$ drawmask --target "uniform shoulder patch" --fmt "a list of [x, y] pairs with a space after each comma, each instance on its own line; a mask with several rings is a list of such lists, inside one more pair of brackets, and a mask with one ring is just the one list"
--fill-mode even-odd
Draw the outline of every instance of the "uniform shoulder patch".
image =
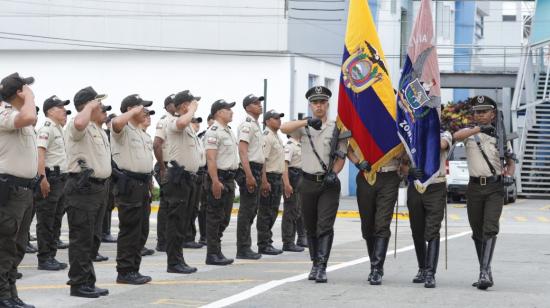
[[215, 131], [219, 128], [217, 126], [213, 126], [210, 128], [212, 131]]
[[44, 126], [48, 127], [51, 126], [51, 122], [45, 122]]
[[246, 122], [252, 122], [252, 119], [247, 117], [246, 120]]
[[264, 133], [262, 134], [267, 136], [269, 133], [267, 130], [263, 132]]

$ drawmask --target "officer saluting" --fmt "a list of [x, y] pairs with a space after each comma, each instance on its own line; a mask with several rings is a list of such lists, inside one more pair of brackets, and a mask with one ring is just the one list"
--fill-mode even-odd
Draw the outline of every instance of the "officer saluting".
[[38, 250], [38, 270], [59, 270], [67, 268], [67, 264], [58, 262], [55, 258], [57, 250], [57, 241], [56, 236], [60, 230], [56, 228], [55, 220], [57, 215], [64, 212], [63, 196], [67, 175], [67, 157], [64, 139], [63, 128], [67, 121], [67, 115], [72, 112], [65, 110], [65, 106], [69, 104], [70, 100], [61, 100], [55, 95], [45, 100], [43, 107], [43, 111], [47, 118], [43, 126], [38, 132], [38, 137], [37, 142], [38, 150], [39, 174], [45, 176], [40, 184], [41, 192], [36, 200], [37, 216], [37, 223], [36, 227], [37, 231]]
[[503, 182], [514, 174], [515, 164], [515, 159], [509, 144], [504, 139], [504, 144], [507, 148], [504, 154], [504, 164], [502, 163], [497, 143], [497, 133], [494, 124], [497, 120], [497, 103], [487, 96], [477, 96], [472, 99], [474, 114], [474, 119], [478, 126], [471, 128], [465, 128], [455, 132], [453, 136], [456, 141], [464, 141], [470, 178], [466, 194], [468, 218], [473, 233], [472, 237], [474, 242], [480, 265], [480, 272], [478, 282], [472, 285], [484, 290], [494, 285], [491, 269], [491, 262], [496, 242], [496, 236], [499, 231], [499, 221], [503, 207], [504, 195]]
[[[322, 283], [327, 282], [326, 269], [331, 250], [334, 233], [333, 228], [338, 208], [341, 187], [337, 174], [343, 169], [345, 153], [347, 146], [347, 140], [339, 140], [339, 132], [335, 121], [326, 119], [329, 106], [328, 100], [331, 96], [331, 90], [322, 86], [317, 86], [307, 90], [306, 95], [314, 118], [287, 122], [282, 125], [281, 132], [300, 138], [302, 146], [302, 159], [303, 181], [301, 186], [302, 212], [308, 237], [309, 251], [313, 265], [308, 279]], [[333, 156], [331, 147], [334, 143], [340, 155]]]
[[106, 206], [106, 180], [111, 176], [111, 155], [108, 137], [102, 128], [107, 116], [106, 111], [110, 110], [110, 106], [104, 106], [101, 102], [107, 96], [103, 94], [99, 94], [90, 86], [77, 92], [73, 100], [78, 114], [68, 124], [65, 132], [68, 161], [68, 168], [69, 176], [65, 187], [68, 223], [69, 223], [69, 260], [70, 266], [68, 283], [71, 287], [71, 296], [95, 298], [108, 295], [108, 290], [95, 287], [96, 279], [92, 261], [96, 253], [95, 249], [100, 243], [101, 229], [96, 239], [97, 220], [103, 218], [99, 211]]
[[34, 78], [21, 78], [17, 72], [2, 79], [0, 86], [0, 94], [5, 101], [9, 102], [11, 106], [4, 103], [0, 106], [0, 160], [0, 299], [0, 307], [35, 307], [26, 304], [20, 299], [17, 292], [16, 283], [17, 268], [23, 258], [28, 239], [28, 234], [31, 221], [31, 214], [33, 202], [33, 188], [37, 184], [36, 177], [38, 168], [37, 163], [36, 136], [32, 125], [37, 118], [33, 92], [28, 85], [34, 83]]
[[117, 283], [134, 284], [143, 284], [151, 281], [151, 277], [140, 275], [139, 270], [141, 261], [142, 237], [142, 230], [144, 225], [148, 225], [148, 211], [149, 191], [152, 179], [153, 159], [149, 135], [141, 129], [140, 125], [146, 121], [146, 115], [149, 111], [144, 108], [152, 105], [152, 101], [143, 100], [139, 95], [133, 94], [124, 98], [121, 104], [121, 115], [112, 119], [111, 144], [112, 158], [116, 164], [113, 175], [114, 184], [113, 191], [115, 202], [118, 206], [119, 228], [117, 251]]
[[204, 146], [206, 151], [208, 174], [207, 185], [212, 188], [208, 191], [207, 202], [206, 226], [207, 248], [206, 264], [213, 265], [227, 265], [233, 263], [233, 259], [226, 258], [221, 251], [221, 238], [230, 221], [235, 193], [235, 176], [239, 163], [237, 140], [231, 129], [228, 125], [232, 120], [233, 112], [231, 108], [235, 106], [235, 102], [229, 103], [222, 99], [213, 103], [211, 109], [211, 114], [215, 121], [205, 134]]

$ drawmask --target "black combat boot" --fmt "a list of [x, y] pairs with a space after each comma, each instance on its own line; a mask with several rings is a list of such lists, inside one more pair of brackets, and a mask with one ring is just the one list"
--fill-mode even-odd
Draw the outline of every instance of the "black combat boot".
[[381, 285], [382, 283], [383, 272], [383, 268], [387, 252], [389, 242], [389, 238], [375, 237], [373, 257], [371, 261], [371, 266], [373, 266], [373, 274], [370, 283], [372, 285]]
[[[482, 247], [482, 242], [481, 240], [474, 237], [472, 237], [472, 238], [474, 242], [477, 256], [479, 264], [480, 267], [481, 265], [481, 259], [482, 251], [481, 253]], [[477, 287], [478, 283], [477, 281], [476, 281], [472, 283], [473, 288], [474, 287]]]
[[318, 239], [314, 236], [308, 236], [308, 241], [310, 258], [313, 264], [310, 273], [308, 277], [308, 280], [315, 280], [317, 275], [318, 265], [317, 257], [318, 243]]
[[425, 281], [426, 254], [427, 248], [426, 242], [423, 237], [421, 238], [413, 238], [416, 255], [418, 264], [418, 272], [411, 282], [415, 283], [424, 283]]
[[317, 274], [314, 280], [318, 283], [326, 283], [327, 279], [326, 270], [332, 246], [334, 234], [331, 230], [331, 232], [322, 236], [318, 240], [318, 246], [317, 257], [318, 265]]
[[370, 268], [370, 272], [368, 276], [368, 281], [370, 282], [372, 278], [374, 268], [372, 265], [373, 256], [374, 248], [375, 237], [369, 236], [366, 240], [367, 247], [370, 264], [371, 264]]
[[425, 281], [424, 288], [435, 288], [436, 284], [435, 279], [435, 275], [437, 267], [440, 247], [440, 239], [433, 239], [428, 241], [428, 245], [426, 257], [425, 262]]
[[481, 253], [482, 251], [479, 280], [478, 279], [477, 288], [481, 290], [485, 290], [489, 287], [493, 287], [493, 282], [491, 270], [491, 263], [496, 242], [496, 237], [491, 237], [484, 240], [483, 243]]

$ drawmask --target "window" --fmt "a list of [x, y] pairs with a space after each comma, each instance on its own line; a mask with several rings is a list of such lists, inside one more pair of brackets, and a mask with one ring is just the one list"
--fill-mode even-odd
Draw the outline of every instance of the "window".
[[514, 22], [517, 20], [516, 17], [518, 8], [516, 3], [510, 2], [503, 2], [502, 5], [502, 21], [507, 22]]
[[516, 15], [502, 15], [502, 21], [507, 22], [505, 21], [511, 22], [515, 22], [516, 20]]
[[308, 76], [308, 88], [310, 88], [314, 86], [318, 85], [318, 81], [319, 77], [318, 75], [310, 74]]
[[324, 86], [331, 90], [332, 91], [334, 83], [334, 79], [329, 78], [325, 78]]

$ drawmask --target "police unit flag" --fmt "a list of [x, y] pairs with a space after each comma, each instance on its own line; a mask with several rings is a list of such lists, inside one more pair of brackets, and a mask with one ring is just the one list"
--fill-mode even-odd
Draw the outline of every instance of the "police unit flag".
[[409, 42], [408, 50], [399, 85], [399, 90], [397, 94], [397, 120], [399, 136], [403, 143], [411, 161], [411, 166], [423, 170], [424, 176], [420, 179], [415, 179], [414, 184], [418, 191], [423, 193], [429, 184], [437, 177], [440, 166], [440, 124], [439, 115], [441, 106], [440, 91], [440, 76], [437, 59], [437, 53], [434, 45], [433, 28], [431, 10], [431, 0], [422, 0]]
[[368, 4], [368, 0], [350, 0], [341, 76], [340, 81], [338, 103], [338, 124], [343, 126], [352, 132], [352, 138], [350, 144], [360, 159], [368, 161], [373, 169], [365, 175], [368, 182], [372, 184], [376, 181], [376, 172], [386, 163], [402, 152], [401, 142], [397, 135], [396, 120], [396, 105], [395, 96], [385, 59]]

